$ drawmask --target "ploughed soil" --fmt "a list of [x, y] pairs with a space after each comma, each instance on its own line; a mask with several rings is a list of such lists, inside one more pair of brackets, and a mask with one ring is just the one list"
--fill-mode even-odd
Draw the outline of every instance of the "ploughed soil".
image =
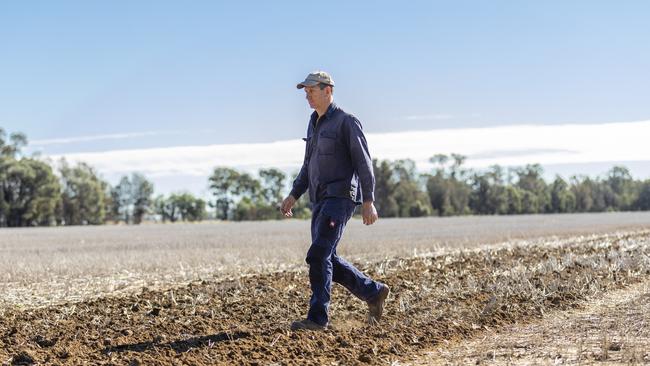
[[518, 323], [533, 322], [556, 310], [579, 308], [585, 301], [650, 279], [650, 231], [641, 231], [586, 237], [577, 237], [537, 244], [486, 248], [443, 255], [389, 260], [359, 266], [372, 277], [390, 285], [392, 292], [386, 305], [385, 316], [379, 325], [371, 326], [365, 323], [367, 306], [338, 285], [334, 287], [331, 309], [332, 327], [324, 332], [290, 332], [290, 321], [305, 317], [310, 292], [306, 272], [283, 272], [234, 278], [216, 282], [198, 282], [167, 290], [143, 290], [136, 294], [33, 309], [8, 308], [0, 309], [0, 364], [114, 364], [125, 365], [185, 364], [200, 365], [229, 364], [297, 364], [376, 364], [407, 363], [436, 347], [466, 340]]

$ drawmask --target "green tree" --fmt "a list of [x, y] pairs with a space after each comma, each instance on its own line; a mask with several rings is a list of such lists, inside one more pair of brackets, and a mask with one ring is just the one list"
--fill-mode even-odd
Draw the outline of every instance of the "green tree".
[[522, 194], [521, 201], [521, 213], [527, 214], [531, 214], [540, 213], [540, 204], [538, 200], [539, 196], [529, 190], [521, 189]]
[[433, 211], [430, 204], [430, 200], [428, 194], [423, 188], [420, 178], [416, 172], [414, 161], [408, 159], [393, 161], [393, 170], [397, 184], [394, 191], [394, 198], [398, 205], [400, 217], [413, 217], [426, 216], [430, 215]]
[[10, 144], [6, 139], [7, 137], [5, 130], [0, 127], [0, 157], [12, 158], [16, 158], [21, 152], [23, 147], [27, 146], [28, 142], [26, 135], [22, 133], [12, 133], [9, 137]]
[[286, 178], [286, 174], [279, 170], [274, 168], [259, 170], [259, 175], [261, 179], [261, 193], [265, 204], [269, 206], [276, 206], [282, 201], [283, 197], [282, 193], [284, 188]]
[[114, 213], [115, 204], [113, 203], [112, 189], [111, 185], [106, 181], [102, 179], [100, 182], [102, 189], [104, 205], [104, 213], [105, 211], [104, 219], [104, 223], [110, 221], [114, 221], [114, 222], [119, 220], [118, 214]]
[[111, 216], [116, 218], [116, 222], [121, 220], [127, 223], [131, 223], [132, 217], [133, 198], [132, 193], [132, 185], [128, 176], [123, 176], [115, 187], [112, 188], [111, 193], [111, 200], [113, 204], [111, 211]]
[[576, 198], [576, 206], [578, 211], [583, 212], [602, 212], [608, 210], [609, 205], [614, 202], [614, 194], [610, 187], [596, 179], [592, 179], [588, 177], [582, 177], [582, 179], [576, 181], [576, 185], [572, 189]]
[[646, 180], [640, 184], [640, 188], [638, 196], [634, 202], [634, 208], [638, 210], [650, 210], [650, 180]]
[[570, 180], [571, 184], [570, 189], [573, 194], [575, 198], [575, 210], [578, 212], [588, 212], [592, 211], [593, 203], [593, 185], [591, 180], [589, 177], [581, 176], [572, 176]]
[[574, 212], [576, 207], [576, 198], [573, 192], [569, 189], [569, 185], [560, 176], [556, 176], [556, 178], [551, 185], [550, 190], [550, 207], [549, 212], [556, 213], [563, 213]]
[[282, 215], [279, 209], [279, 206], [283, 198], [283, 191], [285, 186], [286, 174], [277, 169], [272, 168], [270, 169], [261, 169], [259, 172], [261, 188], [258, 201], [256, 204], [257, 208], [257, 219], [263, 220], [274, 219], [281, 219]]
[[104, 223], [105, 213], [105, 189], [106, 185], [97, 175], [94, 169], [85, 163], [80, 163], [75, 167], [70, 167], [66, 161], [62, 159], [59, 170], [61, 175], [62, 191], [62, 210], [63, 220], [66, 225], [81, 225], [90, 224], [97, 225]]
[[182, 221], [202, 221], [206, 216], [206, 204], [204, 200], [195, 197], [191, 194], [186, 192], [170, 195], [169, 201], [173, 207], [175, 207]]
[[158, 194], [153, 200], [152, 204], [153, 212], [160, 217], [160, 218], [164, 224], [167, 221], [176, 222], [178, 219], [177, 207], [171, 203], [170, 200], [166, 199], [163, 194]]
[[0, 215], [0, 225], [13, 227], [45, 225], [52, 225], [56, 223], [56, 208], [60, 200], [60, 184], [49, 165], [39, 160], [24, 157], [19, 160], [4, 155], [0, 161], [0, 197], [0, 204], [2, 208]]
[[133, 222], [136, 224], [140, 224], [146, 214], [150, 212], [152, 201], [152, 197], [154, 190], [153, 184], [143, 175], [139, 173], [133, 173], [131, 177], [131, 193], [133, 205]]
[[[13, 165], [15, 157], [22, 147], [27, 144], [26, 137], [22, 134], [14, 134], [10, 140], [14, 140], [12, 144], [8, 144], [6, 131], [0, 127], [0, 183], [6, 186], [5, 182], [8, 178], [9, 167]], [[10, 213], [10, 206], [9, 197], [5, 197], [3, 189], [0, 193], [0, 227], [7, 226]]]
[[439, 171], [434, 175], [428, 175], [427, 177], [426, 186], [433, 212], [439, 216], [445, 216], [454, 215], [455, 211], [451, 203], [451, 185], [448, 179], [444, 177], [443, 172]]
[[490, 214], [489, 199], [490, 183], [486, 176], [478, 174], [475, 174], [473, 178], [472, 193], [470, 197], [469, 205], [472, 210], [474, 214]]
[[450, 170], [450, 177], [453, 179], [464, 180], [466, 175], [469, 172], [462, 167], [467, 158], [467, 157], [460, 154], [451, 153], [451, 157], [453, 161]]
[[184, 192], [182, 193], [172, 193], [167, 199], [162, 195], [158, 195], [153, 201], [152, 207], [154, 212], [155, 213], [160, 216], [163, 222], [169, 221], [174, 222], [179, 220], [184, 221], [201, 221], [207, 216], [206, 207], [206, 202], [199, 198], [194, 197], [191, 193]]
[[457, 154], [452, 154], [453, 163], [448, 168], [447, 165], [450, 160], [449, 156], [442, 154], [438, 154], [429, 159], [436, 167], [432, 175], [426, 175], [426, 189], [430, 199], [430, 203], [434, 212], [441, 216], [446, 216], [470, 213], [469, 203], [471, 192], [471, 187], [466, 181], [467, 170], [463, 169], [462, 165], [465, 160], [464, 156]]
[[14, 161], [14, 159], [10, 159], [6, 157], [0, 155], [0, 227], [5, 227], [9, 224], [7, 223], [10, 209], [9, 197], [6, 197], [7, 182], [10, 163]]
[[234, 210], [233, 214], [233, 218], [235, 221], [254, 220], [259, 220], [258, 208], [260, 208], [252, 201], [250, 197], [243, 197], [237, 204]]
[[0, 128], [0, 226], [21, 226], [52, 225], [56, 223], [56, 211], [60, 204], [60, 185], [50, 166], [43, 162], [32, 158], [21, 157], [23, 147], [27, 146], [27, 136], [22, 133], [12, 133], [7, 142], [7, 135], [4, 129]]
[[473, 183], [472, 192], [469, 205], [473, 212], [480, 214], [503, 214], [507, 213], [509, 209], [508, 202], [508, 193], [504, 185], [504, 175], [503, 170], [499, 165], [495, 165], [483, 174], [475, 173], [473, 177]]
[[376, 159], [373, 159], [373, 168], [375, 179], [375, 201], [374, 203], [380, 217], [397, 217], [399, 214], [399, 208], [395, 196], [395, 191], [397, 184], [390, 162], [385, 160], [380, 162]]
[[506, 214], [519, 214], [523, 212], [523, 206], [522, 202], [523, 198], [523, 191], [519, 188], [515, 186], [511, 185], [507, 185], [505, 189], [505, 194], [507, 198], [507, 207]]
[[254, 202], [259, 201], [261, 197], [262, 189], [260, 181], [256, 179], [248, 173], [240, 173], [235, 181], [234, 191], [233, 191], [236, 197], [239, 198], [247, 197]]
[[427, 176], [426, 181], [426, 186], [429, 196], [432, 209], [439, 216], [446, 216], [455, 214], [454, 209], [451, 203], [451, 197], [452, 185], [449, 179], [445, 175], [445, 165], [448, 160], [448, 156], [443, 154], [437, 154], [429, 159], [430, 162], [436, 166], [433, 174]]
[[216, 167], [209, 179], [209, 186], [215, 199], [214, 207], [216, 208], [217, 218], [223, 220], [227, 220], [229, 217], [230, 209], [234, 202], [234, 197], [239, 189], [238, 180], [240, 175], [241, 174], [234, 169], [225, 167]]
[[491, 214], [506, 214], [508, 210], [508, 198], [504, 183], [504, 169], [498, 165], [492, 165], [485, 174], [490, 183], [490, 188], [488, 194], [488, 204]]
[[530, 192], [530, 194], [524, 194], [522, 201], [524, 212], [529, 213], [540, 213], [547, 212], [550, 201], [550, 196], [547, 185], [542, 176], [543, 174], [543, 168], [538, 164], [532, 164], [516, 170], [516, 173], [518, 177], [517, 186], [518, 187], [525, 191]]
[[633, 201], [637, 195], [635, 183], [628, 169], [622, 166], [615, 166], [610, 170], [608, 172], [604, 183], [608, 186], [612, 193], [612, 197], [608, 205], [614, 209], [619, 210], [627, 210], [631, 209], [633, 205]]

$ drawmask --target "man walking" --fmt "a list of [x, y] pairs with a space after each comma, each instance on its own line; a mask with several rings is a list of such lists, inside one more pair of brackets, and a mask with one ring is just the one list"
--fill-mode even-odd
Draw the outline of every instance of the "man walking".
[[372, 163], [360, 122], [353, 116], [345, 112], [333, 103], [334, 80], [326, 72], [317, 71], [309, 74], [305, 80], [297, 85], [298, 90], [304, 88], [309, 105], [314, 109], [308, 125], [304, 161], [290, 193], [282, 202], [281, 211], [287, 217], [292, 216], [292, 208], [299, 197], [308, 190], [312, 208], [311, 233], [312, 242], [305, 261], [309, 264], [309, 276], [312, 293], [307, 319], [292, 322], [291, 329], [324, 330], [329, 324], [328, 312], [332, 281], [339, 283], [360, 299], [367, 302], [369, 309], [368, 320], [372, 325], [381, 319], [385, 300], [389, 294], [389, 286], [372, 280], [336, 254], [336, 249], [346, 225], [357, 205], [362, 204], [363, 224], [372, 225], [378, 218], [374, 203], [374, 187], [375, 183]]

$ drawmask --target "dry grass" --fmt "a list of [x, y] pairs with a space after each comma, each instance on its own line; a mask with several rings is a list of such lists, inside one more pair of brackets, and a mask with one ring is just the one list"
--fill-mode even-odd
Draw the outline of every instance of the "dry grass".
[[517, 324], [483, 334], [470, 341], [439, 347], [411, 364], [414, 365], [455, 364], [525, 365], [536, 364], [647, 364], [650, 360], [650, 282], [646, 281], [626, 288], [599, 295], [582, 304], [581, 308], [552, 313], [541, 320], [522, 324]]
[[[310, 241], [308, 221], [286, 220], [271, 222], [216, 223], [161, 225], [7, 229], [0, 230], [0, 305], [42, 306], [112, 294], [137, 291], [144, 287], [163, 288], [199, 279], [215, 279], [245, 274], [304, 268], [304, 256]], [[451, 249], [542, 237], [551, 235], [559, 237], [577, 234], [594, 234], [623, 229], [636, 229], [646, 227], [650, 221], [650, 213], [607, 213], [596, 214], [465, 217], [409, 219], [385, 219], [370, 227], [365, 227], [356, 219], [351, 222], [338, 250], [343, 256], [360, 262], [378, 261], [386, 258], [411, 256], [424, 253], [442, 253]]]

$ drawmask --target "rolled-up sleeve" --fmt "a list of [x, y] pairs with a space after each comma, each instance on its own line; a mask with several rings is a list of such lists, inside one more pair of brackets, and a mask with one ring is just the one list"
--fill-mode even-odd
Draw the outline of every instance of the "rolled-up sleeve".
[[365, 202], [374, 201], [375, 176], [374, 178], [372, 160], [369, 153], [367, 141], [363, 132], [360, 121], [351, 115], [344, 123], [344, 130], [347, 135], [347, 144], [349, 148], [352, 164], [359, 178], [360, 182], [363, 200]]

